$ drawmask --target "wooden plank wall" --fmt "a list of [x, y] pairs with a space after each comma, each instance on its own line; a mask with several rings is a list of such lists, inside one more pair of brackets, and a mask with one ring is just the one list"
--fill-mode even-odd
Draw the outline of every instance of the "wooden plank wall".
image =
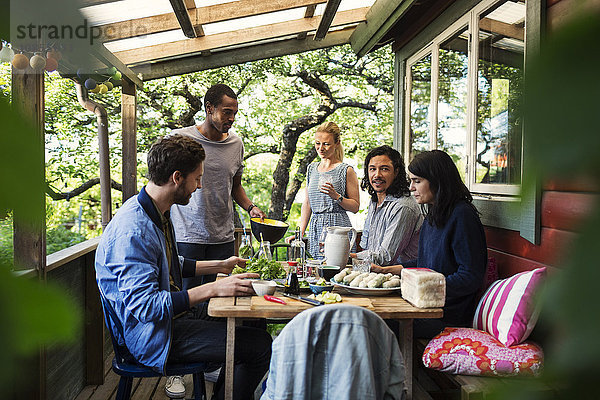
[[[600, 189], [584, 179], [578, 179], [561, 182], [557, 181], [546, 182], [543, 187], [541, 207], [541, 241], [539, 247], [520, 237], [519, 232], [485, 226], [488, 249], [488, 257], [495, 259], [500, 278], [504, 278], [520, 272], [542, 266], [547, 266], [553, 268], [560, 268], [563, 260], [567, 256], [569, 245], [576, 239], [579, 225], [599, 199]], [[567, 21], [572, 14], [574, 10], [600, 10], [600, 0], [547, 0], [547, 25], [549, 35]]]
[[[74, 399], [86, 384], [86, 368], [85, 331], [82, 325], [75, 342], [67, 345], [53, 346], [47, 348], [46, 376], [47, 394], [46, 399]], [[54, 285], [58, 285], [71, 300], [78, 304], [83, 315], [85, 308], [85, 257], [79, 257], [49, 272], [47, 276], [48, 282]]]

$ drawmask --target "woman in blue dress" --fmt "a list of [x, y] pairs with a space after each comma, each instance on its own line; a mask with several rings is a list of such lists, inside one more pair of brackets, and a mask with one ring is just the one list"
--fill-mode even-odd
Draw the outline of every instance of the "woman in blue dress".
[[[300, 233], [303, 238], [308, 226], [308, 251], [313, 258], [323, 258], [319, 250], [319, 238], [324, 228], [333, 226], [352, 227], [351, 222], [346, 211], [356, 213], [360, 208], [358, 179], [353, 167], [343, 162], [343, 149], [340, 139], [340, 130], [336, 123], [330, 122], [325, 122], [317, 128], [315, 135], [315, 148], [321, 160], [309, 165], [307, 173], [306, 195], [301, 210], [300, 225]], [[296, 237], [292, 236], [287, 238], [288, 243]]]

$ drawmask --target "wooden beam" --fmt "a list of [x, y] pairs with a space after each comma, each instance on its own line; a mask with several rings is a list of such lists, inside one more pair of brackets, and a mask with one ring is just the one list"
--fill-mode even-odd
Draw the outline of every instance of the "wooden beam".
[[[304, 18], [309, 18], [313, 17], [316, 9], [316, 6], [314, 5], [310, 5], [312, 6], [307, 6], [305, 11]], [[307, 33], [305, 32], [301, 32], [303, 33], [298, 34], [297, 39], [299, 40], [303, 40], [307, 37]]]
[[523, 41], [524, 39], [524, 28], [519, 26], [505, 23], [495, 20], [488, 18], [483, 18], [479, 23], [479, 28], [488, 32], [499, 34], [505, 37], [509, 37]]
[[137, 121], [137, 103], [136, 86], [124, 79], [122, 90], [122, 183], [123, 187], [122, 194], [122, 201], [124, 202], [137, 193]]
[[170, 0], [171, 5], [180, 27], [186, 37], [191, 38], [197, 37], [196, 33], [187, 8], [183, 0]]
[[95, 260], [95, 251], [87, 253], [84, 257], [85, 291], [85, 314], [86, 316], [84, 328], [85, 340], [85, 351], [86, 385], [102, 385], [104, 382], [104, 322], [99, 290], [96, 280], [94, 264]]
[[101, 44], [102, 45], [94, 47], [95, 51], [94, 56], [98, 58], [101, 62], [107, 66], [113, 66], [122, 73], [122, 75], [128, 79], [137, 86], [142, 89], [144, 83], [117, 57], [105, 47]]
[[315, 41], [309, 36], [306, 40], [289, 39], [267, 44], [251, 46], [239, 49], [217, 52], [209, 56], [202, 55], [154, 63], [137, 67], [131, 67], [133, 71], [142, 75], [144, 81], [178, 75], [248, 62], [298, 53], [347, 44], [354, 28], [350, 28], [329, 33], [323, 41]]
[[366, 17], [366, 22], [359, 25], [351, 37], [351, 44], [354, 51], [359, 58], [369, 52], [385, 34], [408, 10], [417, 0], [377, 0], [370, 9]]
[[314, 36], [314, 40], [322, 40], [327, 34], [341, 2], [341, 0], [328, 0], [323, 14], [320, 21], [315, 35]]
[[[254, 0], [240, 0], [232, 2], [196, 8], [190, 12], [191, 23], [195, 26], [224, 21], [302, 7], [308, 7], [327, 2], [324, 0], [273, 0], [262, 2]], [[179, 29], [179, 25], [177, 19], [173, 13], [159, 15], [108, 24], [98, 25], [102, 32], [104, 41], [111, 41]]]
[[[149, 46], [114, 53], [124, 64], [131, 65], [162, 59], [188, 55], [199, 52], [270, 39], [292, 35], [317, 29], [318, 17], [312, 17], [250, 28], [218, 34]], [[338, 13], [332, 22], [332, 26], [345, 25], [364, 21], [365, 15], [369, 8], [363, 8], [345, 11]]]
[[[36, 144], [40, 150], [41, 157], [36, 162], [35, 176], [26, 176], [28, 182], [40, 182], [34, 187], [43, 187], [45, 166], [44, 153], [45, 140], [44, 135], [44, 111], [45, 107], [44, 86], [44, 74], [27, 67], [26, 71], [12, 68], [12, 77], [11, 88], [12, 96], [11, 105], [26, 117], [36, 133]], [[21, 215], [15, 210], [13, 223], [14, 227], [13, 234], [14, 264], [15, 270], [34, 269], [41, 281], [45, 283], [46, 249], [46, 232], [45, 213], [40, 213], [41, 218], [32, 222], [24, 222]], [[23, 362], [25, 371], [28, 371], [28, 380], [29, 384], [16, 389], [14, 398], [24, 398], [43, 399], [47, 398], [46, 375], [46, 350], [45, 346], [40, 346], [39, 351], [30, 356]], [[29, 194], [35, 198], [36, 207], [40, 210], [46, 210], [45, 192], [36, 190]]]
[[[19, 111], [27, 118], [37, 135], [35, 139], [42, 150], [41, 159], [37, 160], [36, 176], [28, 176], [26, 179], [44, 182], [45, 161], [43, 156], [45, 143], [44, 134], [44, 111], [45, 107], [44, 86], [44, 74], [27, 67], [27, 70], [20, 70], [12, 69], [12, 106]], [[14, 263], [15, 269], [36, 269], [43, 279], [46, 263], [46, 226], [44, 218], [32, 223], [26, 223], [15, 211], [14, 220], [13, 244], [14, 250]], [[42, 191], [38, 193], [33, 192], [29, 195], [35, 197], [37, 206], [41, 210], [45, 210], [46, 206], [45, 199], [45, 193]]]
[[113, 3], [122, 0], [79, 0], [79, 2], [81, 6], [81, 8], [98, 5], [110, 3]]

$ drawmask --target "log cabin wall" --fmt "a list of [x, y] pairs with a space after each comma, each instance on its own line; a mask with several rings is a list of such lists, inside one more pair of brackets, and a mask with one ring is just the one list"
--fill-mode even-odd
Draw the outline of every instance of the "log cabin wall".
[[[541, 206], [541, 238], [540, 245], [534, 245], [520, 236], [519, 232], [486, 226], [485, 229], [488, 248], [488, 257], [496, 262], [500, 278], [504, 278], [523, 271], [543, 266], [554, 268], [560, 268], [563, 260], [567, 256], [569, 245], [576, 239], [579, 224], [589, 212], [597, 200], [600, 193], [600, 189], [583, 179], [573, 181], [565, 182], [553, 181], [545, 182], [543, 186]], [[547, 34], [550, 41], [552, 32], [564, 24], [574, 14], [573, 10], [600, 10], [600, 0], [547, 0]]]

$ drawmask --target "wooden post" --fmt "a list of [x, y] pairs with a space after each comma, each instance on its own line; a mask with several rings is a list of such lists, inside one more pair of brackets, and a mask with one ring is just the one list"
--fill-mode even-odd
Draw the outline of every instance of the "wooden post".
[[[23, 114], [32, 124], [38, 134], [36, 140], [42, 150], [40, 154], [44, 155], [44, 73], [37, 73], [29, 67], [24, 71], [12, 69], [12, 106]], [[32, 223], [24, 223], [16, 211], [14, 217], [14, 231], [13, 235], [14, 257], [15, 269], [33, 269], [37, 271], [40, 279], [45, 280], [46, 251], [45, 218], [45, 212], [41, 213], [42, 218]], [[42, 399], [46, 398], [45, 348], [40, 348], [38, 355], [31, 358], [26, 369], [30, 374], [29, 379], [30, 385], [18, 393], [20, 398]], [[37, 162], [36, 175], [27, 177], [26, 179], [44, 181], [45, 161], [43, 155]], [[29, 193], [35, 198], [38, 208], [45, 211], [45, 195], [43, 191]], [[11, 134], [19, 134], [17, 131]]]
[[127, 79], [123, 79], [122, 94], [122, 203], [126, 200], [137, 193], [137, 141], [136, 137], [137, 129], [137, 116], [136, 111], [137, 103], [136, 86]]
[[104, 383], [104, 322], [99, 290], [97, 285], [94, 265], [95, 255], [95, 251], [86, 254], [84, 263], [85, 267], [85, 333], [86, 385], [100, 385]]

